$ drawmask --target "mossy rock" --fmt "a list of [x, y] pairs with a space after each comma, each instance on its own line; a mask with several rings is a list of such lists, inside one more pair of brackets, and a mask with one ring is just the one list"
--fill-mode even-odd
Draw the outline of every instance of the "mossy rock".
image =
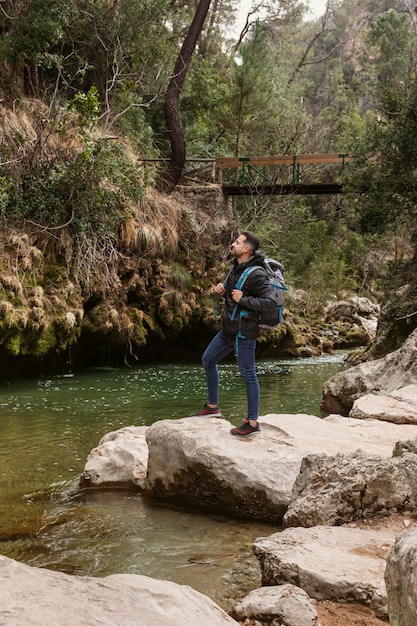
[[367, 343], [369, 338], [366, 330], [358, 325], [354, 325], [348, 329], [344, 337], [341, 338], [341, 343], [343, 343], [347, 346], [353, 346], [355, 347], [363, 345]]
[[23, 351], [22, 350], [22, 354], [29, 354], [32, 356], [43, 356], [48, 353], [52, 349], [57, 347], [57, 339], [52, 327], [48, 325], [48, 327], [44, 329], [34, 341], [29, 344], [28, 348]]
[[22, 339], [22, 335], [19, 333], [14, 333], [8, 337], [4, 343], [4, 347], [9, 354], [13, 356], [17, 356], [20, 354]]

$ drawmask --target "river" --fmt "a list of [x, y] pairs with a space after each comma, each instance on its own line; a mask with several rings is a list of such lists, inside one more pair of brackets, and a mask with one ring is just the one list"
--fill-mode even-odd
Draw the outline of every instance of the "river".
[[[134, 491], [112, 490], [79, 490], [78, 481], [88, 454], [104, 434], [128, 425], [149, 425], [158, 419], [181, 418], [201, 407], [205, 400], [205, 382], [200, 364], [153, 365], [127, 369], [92, 369], [87, 372], [35, 379], [0, 382], [1, 457], [0, 474], [0, 553], [25, 563], [78, 575], [103, 576], [116, 573], [136, 573], [189, 585], [210, 597], [227, 610], [245, 591], [260, 585], [260, 570], [250, 548], [254, 539], [277, 532], [277, 527], [172, 509], [160, 502], [150, 502]], [[319, 407], [323, 382], [346, 367], [343, 353], [311, 359], [265, 360], [257, 362], [261, 391], [260, 415], [270, 413], [306, 413], [322, 416]], [[226, 362], [220, 366], [221, 384], [221, 406], [224, 418], [237, 426], [244, 416], [240, 408], [244, 399], [244, 387], [234, 364]]]

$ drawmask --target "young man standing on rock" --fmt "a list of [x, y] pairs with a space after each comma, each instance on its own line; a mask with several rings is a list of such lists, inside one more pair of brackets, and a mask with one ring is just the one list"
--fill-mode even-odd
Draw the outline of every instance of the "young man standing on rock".
[[[221, 411], [218, 405], [219, 397], [219, 381], [218, 362], [234, 351], [237, 364], [246, 388], [248, 414], [242, 425], [231, 429], [232, 436], [246, 437], [260, 432], [258, 413], [260, 390], [255, 367], [256, 338], [259, 334], [259, 323], [260, 313], [273, 310], [276, 306], [273, 289], [270, 285], [264, 265], [264, 257], [259, 248], [259, 240], [256, 235], [249, 231], [245, 231], [231, 244], [231, 253], [234, 258], [234, 263], [224, 283], [218, 283], [215, 288], [216, 293], [224, 299], [222, 329], [212, 340], [202, 356], [202, 363], [205, 369], [208, 393], [207, 402], [201, 410], [190, 415], [195, 416], [221, 417]], [[237, 282], [247, 268], [253, 266], [257, 268], [248, 274], [241, 289], [236, 289]]]

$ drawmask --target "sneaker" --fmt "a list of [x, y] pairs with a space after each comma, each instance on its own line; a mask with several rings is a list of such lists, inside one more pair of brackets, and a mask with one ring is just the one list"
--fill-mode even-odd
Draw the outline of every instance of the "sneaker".
[[243, 424], [239, 427], [232, 428], [230, 432], [233, 435], [241, 437], [247, 437], [261, 432], [261, 430], [258, 421], [254, 427], [250, 424], [249, 420], [244, 420]]
[[201, 417], [205, 416], [210, 417], [221, 417], [222, 415], [221, 411], [219, 407], [209, 407], [206, 402], [203, 408], [199, 411], [190, 414], [191, 418], [192, 417], [196, 416]]

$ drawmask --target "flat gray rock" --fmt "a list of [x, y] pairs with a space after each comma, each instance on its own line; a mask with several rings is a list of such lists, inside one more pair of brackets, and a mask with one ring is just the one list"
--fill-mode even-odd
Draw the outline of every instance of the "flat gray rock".
[[277, 522], [281, 522], [292, 496], [292, 491], [304, 457], [313, 453], [350, 453], [358, 449], [390, 458], [396, 442], [401, 439], [409, 439], [417, 436], [417, 425], [397, 425], [377, 420], [356, 420], [339, 416], [330, 416], [324, 419], [304, 414], [288, 415], [267, 415], [260, 418], [261, 433], [243, 440], [230, 435], [230, 425], [226, 420], [214, 418], [187, 418], [179, 420], [161, 420], [147, 429], [146, 438], [149, 448], [148, 474], [145, 483], [145, 490], [157, 497], [209, 508], [227, 515]]
[[394, 391], [387, 395], [366, 394], [355, 401], [349, 415], [350, 417], [358, 419], [377, 419], [392, 422], [398, 424], [417, 424], [417, 385], [413, 384]]
[[278, 624], [281, 626], [317, 626], [317, 612], [309, 596], [301, 589], [295, 585], [287, 584], [271, 587], [263, 587], [252, 591], [235, 606], [232, 612], [233, 616], [240, 620], [258, 620], [262, 623], [271, 624]]
[[194, 626], [230, 626], [238, 624], [210, 599], [189, 587], [166, 581], [155, 580], [145, 576], [122, 574], [101, 578], [70, 576], [62, 573], [28, 566], [0, 555], [0, 623], [9, 626]]
[[290, 528], [266, 538], [260, 538], [256, 540], [253, 547], [262, 569], [262, 585], [279, 585], [290, 583], [299, 586], [312, 598], [319, 600], [327, 599], [339, 602], [355, 602], [366, 605], [381, 614], [387, 615], [387, 596], [384, 579], [384, 574], [387, 554], [394, 542], [397, 530], [389, 525], [376, 528], [345, 526], [341, 527], [319, 526], [312, 528]]

